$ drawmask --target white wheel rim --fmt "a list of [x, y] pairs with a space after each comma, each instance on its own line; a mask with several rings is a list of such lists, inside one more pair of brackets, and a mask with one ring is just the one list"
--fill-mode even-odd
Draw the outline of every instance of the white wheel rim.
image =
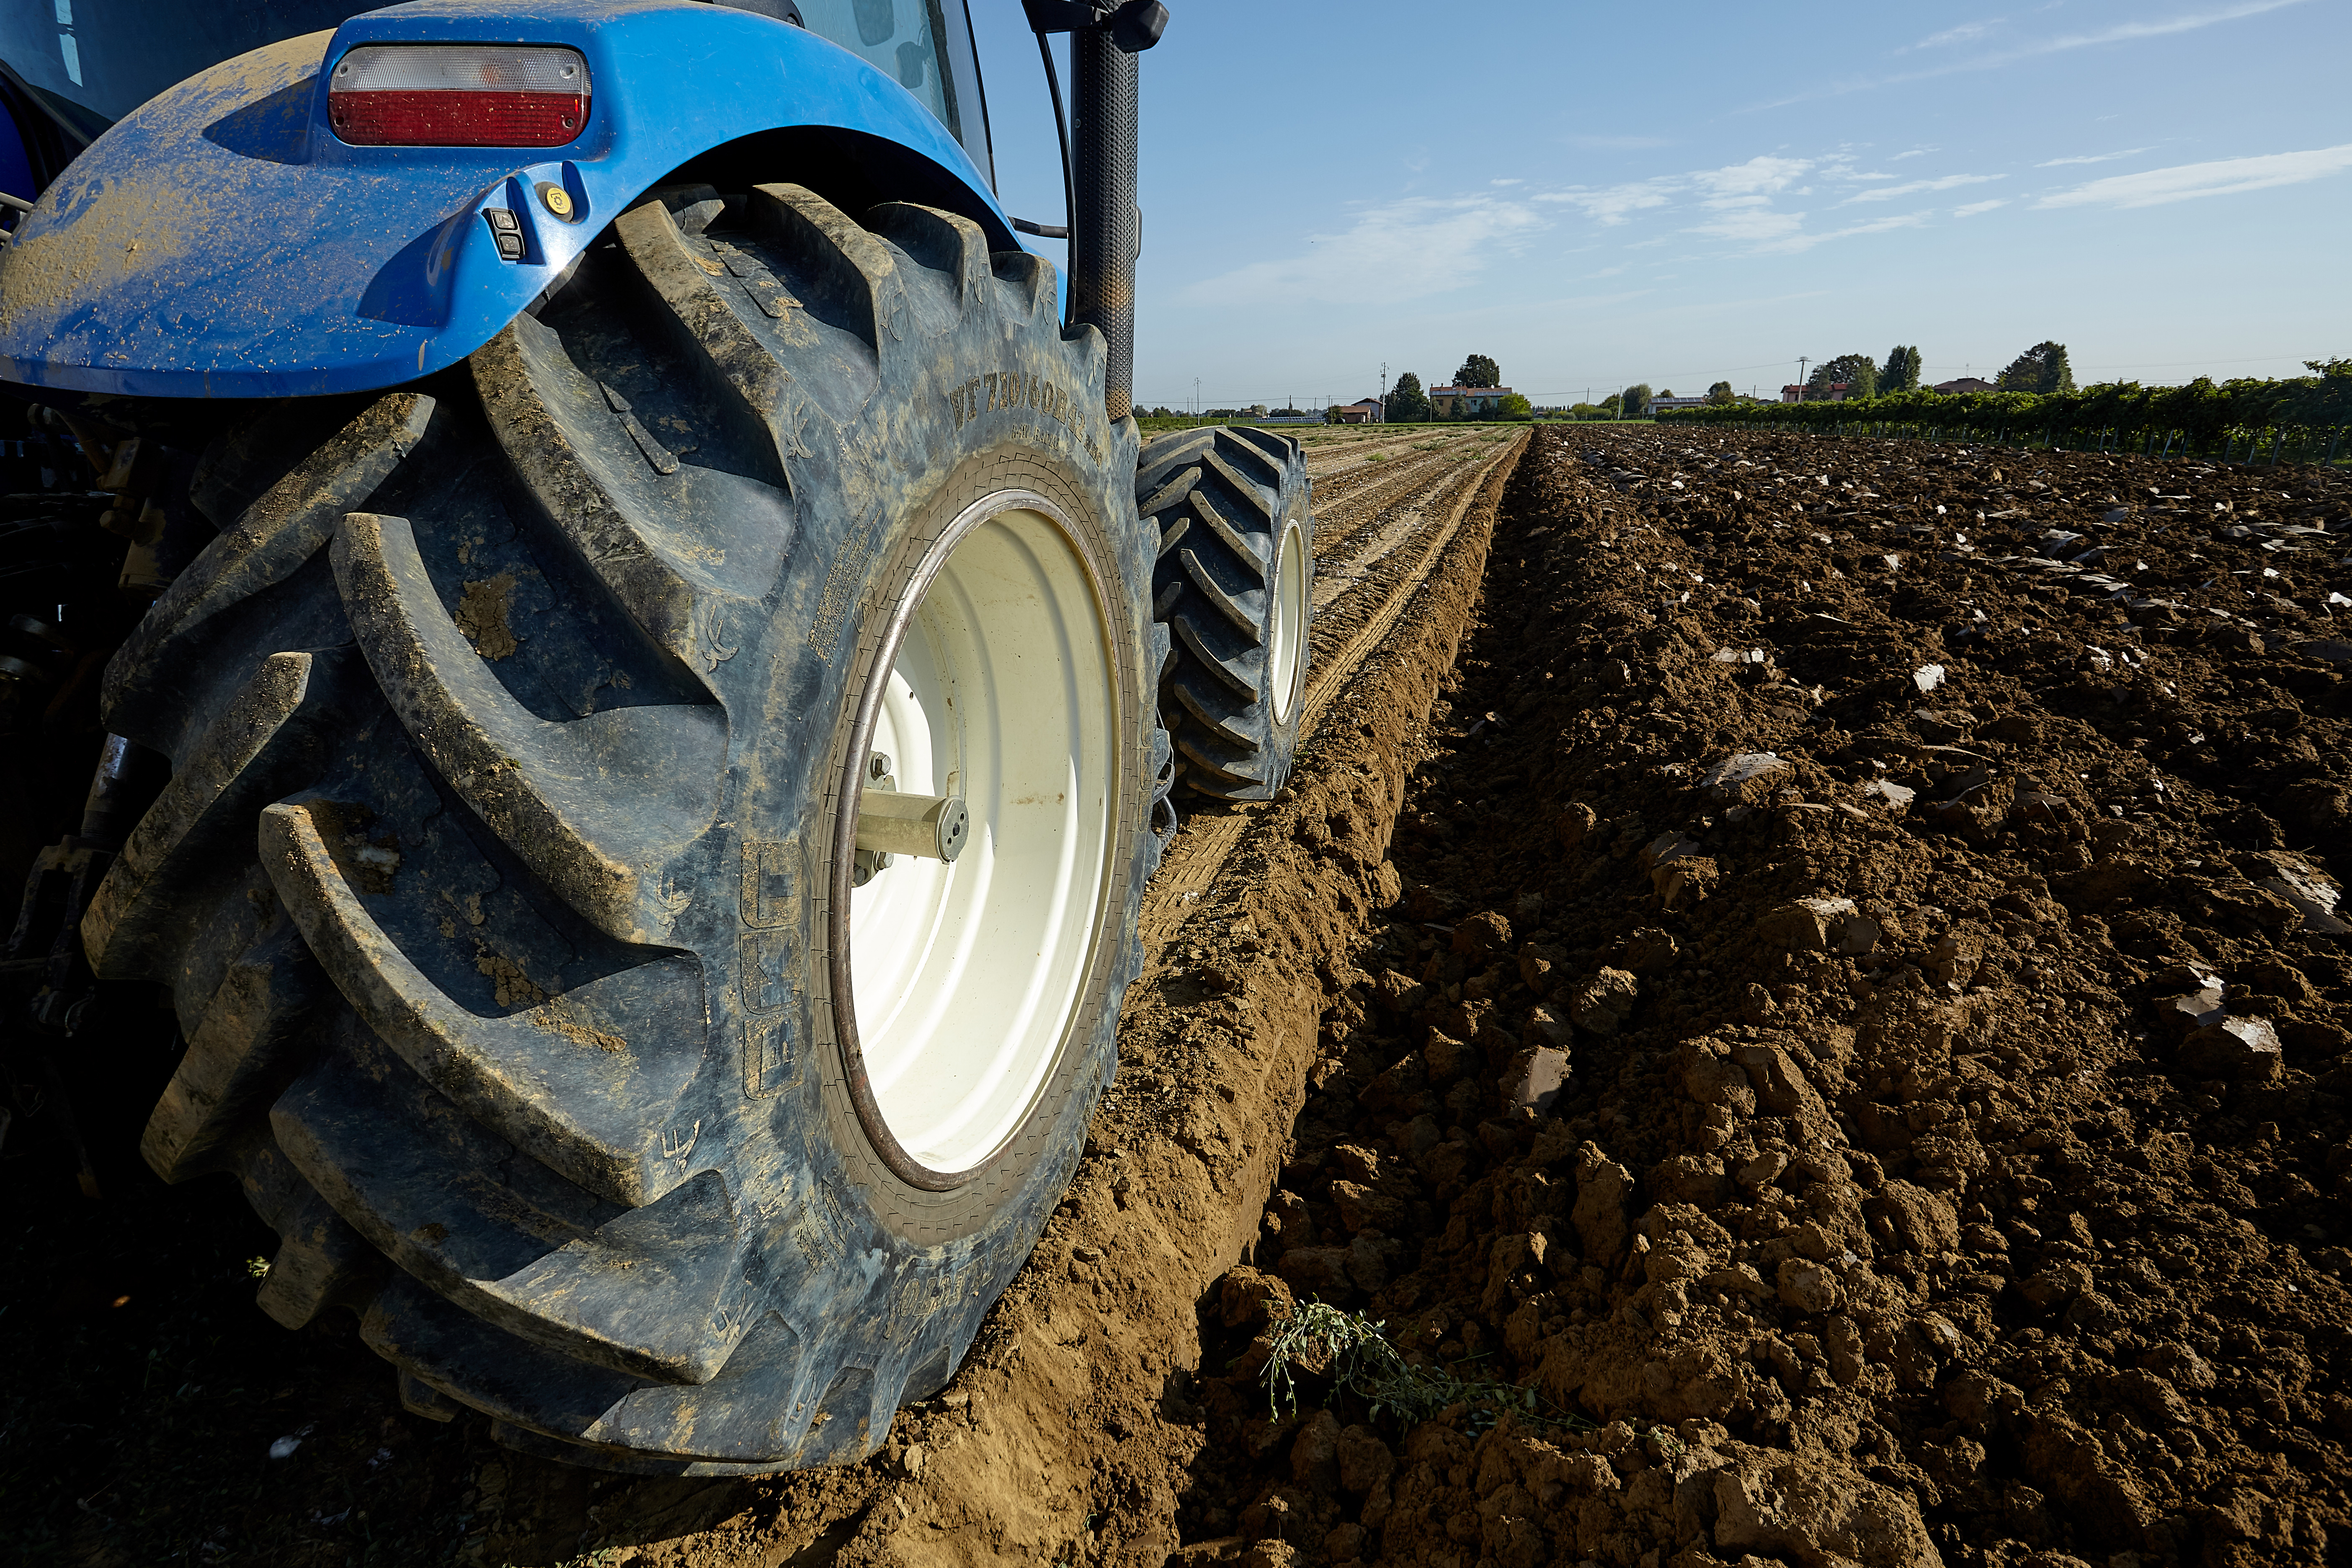
[[[927, 1189], [956, 1185], [990, 1163], [1019, 1131], [1058, 1061], [1087, 988], [1111, 867], [1120, 701], [1096, 570], [1041, 497], [992, 497], [967, 511], [926, 554], [875, 663], [889, 673], [862, 701], [845, 777], [847, 830], [836, 824], [835, 855], [845, 861], [869, 756], [888, 754], [898, 791], [964, 797], [971, 817], [967, 845], [954, 863], [901, 856], [849, 895], [846, 937], [836, 925], [835, 1014], [862, 1121], [894, 1172]], [[835, 870], [836, 900], [851, 881], [845, 864]]]
[[1307, 563], [1303, 531], [1295, 521], [1286, 529], [1276, 554], [1275, 616], [1266, 654], [1269, 691], [1276, 722], [1286, 723], [1297, 695], [1302, 671], [1309, 570]]

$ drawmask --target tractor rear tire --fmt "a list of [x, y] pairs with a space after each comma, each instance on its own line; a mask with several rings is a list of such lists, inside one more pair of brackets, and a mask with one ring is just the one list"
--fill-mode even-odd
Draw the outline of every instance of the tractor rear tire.
[[1311, 496], [1303, 453], [1296, 440], [1253, 428], [1218, 427], [1165, 435], [1144, 448], [1137, 476], [1138, 510], [1159, 531], [1154, 611], [1171, 632], [1171, 661], [1160, 682], [1161, 712], [1177, 748], [1181, 782], [1204, 795], [1235, 801], [1269, 800], [1286, 782], [1294, 759], [1305, 695], [1313, 557]]
[[[1168, 636], [1150, 616], [1152, 549], [1133, 511], [1136, 426], [1105, 418], [1103, 339], [1059, 326], [1053, 269], [948, 212], [894, 203], [852, 219], [798, 185], [668, 189], [621, 215], [570, 278], [455, 372], [374, 399], [236, 513], [127, 642], [108, 672], [109, 728], [171, 757], [173, 781], [131, 836], [82, 925], [97, 973], [168, 986], [189, 1045], [142, 1145], [167, 1180], [227, 1170], [282, 1238], [259, 1304], [289, 1327], [348, 1305], [418, 1414], [485, 1413], [500, 1442], [563, 1460], [647, 1474], [745, 1474], [857, 1458], [880, 1442], [898, 1405], [944, 1385], [1063, 1194], [1115, 1058], [1115, 1019], [1141, 959], [1135, 921], [1171, 768], [1153, 700]], [[858, 846], [860, 803], [879, 788], [964, 800], [973, 822], [961, 858], [880, 858]], [[297, 405], [258, 416], [255, 432], [299, 430]]]

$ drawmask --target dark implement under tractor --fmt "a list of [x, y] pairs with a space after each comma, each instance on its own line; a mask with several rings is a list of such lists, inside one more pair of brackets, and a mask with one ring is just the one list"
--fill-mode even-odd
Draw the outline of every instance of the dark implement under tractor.
[[[1202, 428], [1143, 444], [1131, 414], [1138, 63], [1168, 20], [1155, 1], [1028, 0], [1061, 124], [1054, 35], [1070, 35], [1063, 223], [1014, 221], [1000, 206], [972, 27], [956, 0], [423, 0], [356, 15], [331, 0], [204, 7], [142, 0], [39, 0], [0, 18], [0, 184], [14, 223], [0, 254], [1, 854], [26, 888], [5, 962], [6, 1071], [17, 1136], [80, 1149], [73, 1107], [164, 1078], [140, 1149], [163, 1179], [232, 1178], [280, 1238], [258, 1305], [289, 1328], [348, 1308], [419, 1415], [482, 1414], [514, 1448], [627, 1472], [749, 1474], [862, 1457], [904, 1403], [945, 1384], [1062, 1194], [1114, 1064], [1119, 1000], [1142, 963], [1137, 910], [1185, 790], [1234, 801], [1269, 796], [1288, 772], [1303, 694], [1312, 519], [1298, 447], [1263, 431]], [[1067, 285], [1017, 234], [1070, 240]], [[176, 1018], [173, 1058], [153, 1059], [156, 1004]]]

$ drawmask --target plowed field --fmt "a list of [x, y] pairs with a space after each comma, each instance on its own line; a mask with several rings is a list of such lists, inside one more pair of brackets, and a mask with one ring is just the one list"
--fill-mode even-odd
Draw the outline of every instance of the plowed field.
[[[69, 1173], [26, 1174], [5, 1313], [7, 1541], [36, 1561], [555, 1563], [1412, 1563], [2191, 1565], [2337, 1561], [2352, 1541], [2345, 1335], [2352, 975], [2333, 910], [2347, 823], [2345, 667], [2352, 487], [2305, 474], [1932, 446], [1570, 426], [1517, 436], [1339, 433], [1313, 444], [1319, 536], [1311, 738], [1283, 800], [1190, 818], [1145, 910], [1156, 958], [1128, 1004], [1120, 1069], [1070, 1195], [950, 1390], [901, 1415], [883, 1453], [857, 1467], [746, 1482], [652, 1481], [566, 1471], [400, 1413], [384, 1370], [341, 1323], [287, 1336], [253, 1310], [244, 1261], [269, 1241], [226, 1184], [161, 1190], [117, 1155], [102, 1205], [73, 1195]], [[1284, 1327], [1318, 1300], [1379, 1331], [1444, 1405], [1404, 1412], [1314, 1348], [1291, 1359], [1297, 1404], [1270, 1410], [1264, 1371]], [[114, 1071], [127, 1082], [169, 1070], [162, 1016]], [[90, 1138], [127, 1154], [137, 1119]]]
[[[1351, 961], [1257, 1250], [1203, 1307], [1202, 1451], [1183, 1525], [1196, 1555], [1400, 1563], [2153, 1563], [2329, 1562], [2346, 1536], [2345, 1211], [2347, 974], [2328, 864], [2344, 850], [2346, 731], [2337, 639], [2352, 510], [2341, 482], [2103, 458], [1810, 441], [1560, 431], [1542, 436], [1507, 496], [1477, 626], [1412, 781], [1392, 853], [1402, 893]], [[1488, 1388], [1409, 1430], [1351, 1394], [1270, 1421], [1261, 1380], [1268, 1318], [1316, 1297], [1378, 1319], [1405, 1354]], [[1540, 1111], [1524, 1105], [1536, 1051], [1570, 1076]]]

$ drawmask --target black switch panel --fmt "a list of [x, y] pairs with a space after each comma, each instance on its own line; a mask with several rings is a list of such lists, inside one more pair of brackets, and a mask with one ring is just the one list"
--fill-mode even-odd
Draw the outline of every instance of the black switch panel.
[[520, 262], [525, 257], [526, 247], [519, 216], [508, 208], [493, 207], [483, 209], [482, 214], [492, 233], [498, 251], [502, 259]]

